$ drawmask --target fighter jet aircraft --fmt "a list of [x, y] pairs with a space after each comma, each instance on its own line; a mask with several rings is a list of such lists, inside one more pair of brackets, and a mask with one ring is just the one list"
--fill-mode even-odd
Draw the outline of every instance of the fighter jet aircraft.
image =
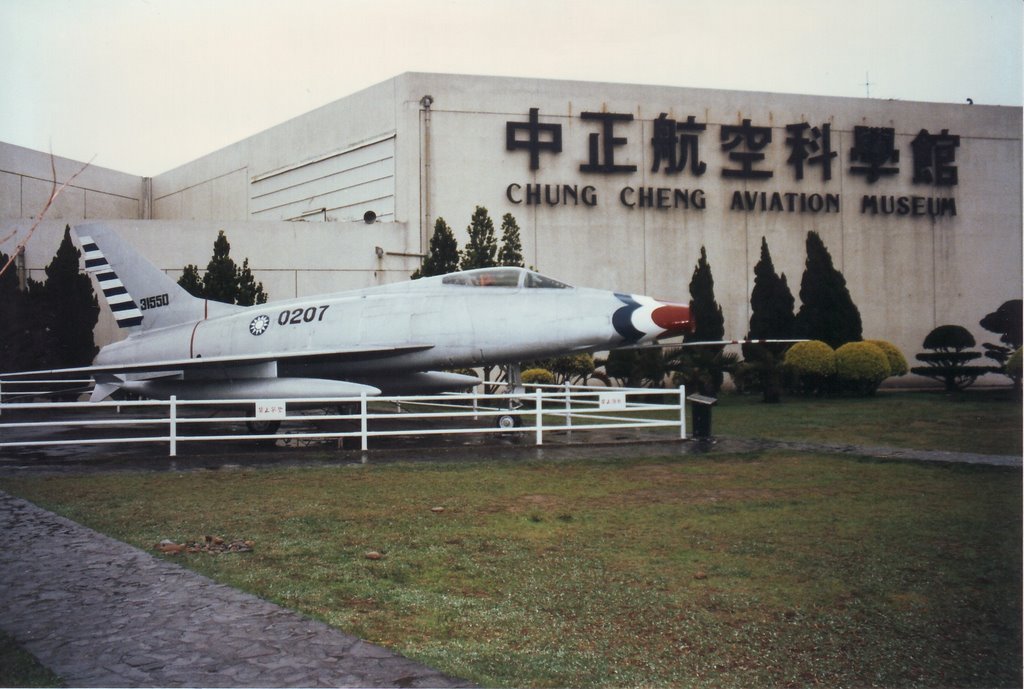
[[487, 268], [325, 295], [240, 307], [193, 297], [101, 222], [75, 227], [84, 255], [86, 271], [93, 273], [118, 326], [127, 332], [127, 338], [102, 347], [92, 366], [60, 370], [61, 374], [87, 374], [96, 381], [90, 399], [100, 401], [121, 390], [156, 399], [177, 398], [195, 400], [283, 399], [417, 393], [470, 388], [480, 379], [446, 370], [495, 365], [651, 343], [657, 339], [691, 332], [694, 325], [687, 305], [667, 303], [649, 297], [572, 286], [523, 268]]

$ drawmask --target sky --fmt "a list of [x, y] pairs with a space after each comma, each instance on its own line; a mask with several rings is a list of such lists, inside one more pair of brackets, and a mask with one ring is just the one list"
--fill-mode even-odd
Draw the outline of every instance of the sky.
[[938, 102], [1020, 106], [1022, 102], [1022, 28], [1024, 4], [1021, 0], [527, 0], [0, 0], [0, 141], [146, 177], [156, 175], [369, 86], [408, 71], [559, 79]]

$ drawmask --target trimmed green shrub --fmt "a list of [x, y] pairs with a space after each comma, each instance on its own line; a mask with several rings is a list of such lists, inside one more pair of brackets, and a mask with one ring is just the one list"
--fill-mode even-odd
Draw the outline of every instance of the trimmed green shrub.
[[548, 370], [540, 368], [534, 368], [522, 372], [521, 379], [524, 384], [555, 384], [555, 378], [552, 372]]
[[909, 366], [907, 361], [902, 353], [896, 346], [889, 342], [882, 340], [867, 340], [866, 342], [874, 345], [883, 351], [887, 358], [889, 364], [891, 377], [896, 377], [906, 375], [909, 371]]
[[887, 355], [879, 346], [866, 342], [852, 342], [843, 345], [835, 351], [836, 372], [841, 386], [845, 389], [861, 395], [873, 395], [882, 381], [890, 376], [891, 370]]
[[536, 368], [545, 369], [554, 375], [556, 384], [572, 383], [585, 384], [588, 379], [595, 369], [595, 363], [592, 353], [579, 353], [577, 354], [568, 354], [536, 362], [532, 367]]
[[761, 391], [762, 389], [758, 367], [754, 364], [744, 359], [738, 363], [729, 374], [737, 393], [744, 394], [748, 394]]
[[784, 363], [786, 370], [795, 381], [797, 389], [805, 394], [824, 393], [828, 388], [836, 373], [835, 351], [826, 343], [818, 340], [811, 340], [794, 344], [786, 353]]

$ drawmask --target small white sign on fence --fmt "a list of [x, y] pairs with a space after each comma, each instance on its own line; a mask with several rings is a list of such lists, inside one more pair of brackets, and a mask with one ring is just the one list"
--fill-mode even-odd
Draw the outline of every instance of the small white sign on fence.
[[255, 420], [259, 421], [286, 420], [286, 400], [281, 400], [274, 399], [270, 400], [260, 400], [255, 403]]
[[626, 398], [626, 393], [622, 391], [613, 391], [609, 392], [599, 392], [599, 408], [603, 411], [616, 411], [627, 409]]

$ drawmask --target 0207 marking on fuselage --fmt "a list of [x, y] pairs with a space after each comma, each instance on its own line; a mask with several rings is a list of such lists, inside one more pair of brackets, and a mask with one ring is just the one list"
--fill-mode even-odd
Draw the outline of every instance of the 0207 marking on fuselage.
[[316, 321], [323, 321], [325, 313], [330, 305], [323, 305], [311, 306], [304, 308], [287, 309], [278, 314], [277, 321], [279, 325], [299, 325], [303, 323], [310, 323]]
[[[192, 297], [101, 222], [75, 228], [87, 249], [87, 270], [102, 271], [99, 276], [110, 286], [103, 294], [128, 337], [102, 348], [92, 366], [60, 371], [99, 377], [91, 399], [102, 399], [120, 389], [148, 397], [210, 399], [295, 398], [432, 392], [470, 388], [479, 378], [444, 370], [501, 364], [646, 344], [693, 330], [689, 306], [660, 301], [647, 296], [573, 286], [522, 268], [482, 269], [243, 308]], [[146, 293], [136, 310], [132, 295]]]

